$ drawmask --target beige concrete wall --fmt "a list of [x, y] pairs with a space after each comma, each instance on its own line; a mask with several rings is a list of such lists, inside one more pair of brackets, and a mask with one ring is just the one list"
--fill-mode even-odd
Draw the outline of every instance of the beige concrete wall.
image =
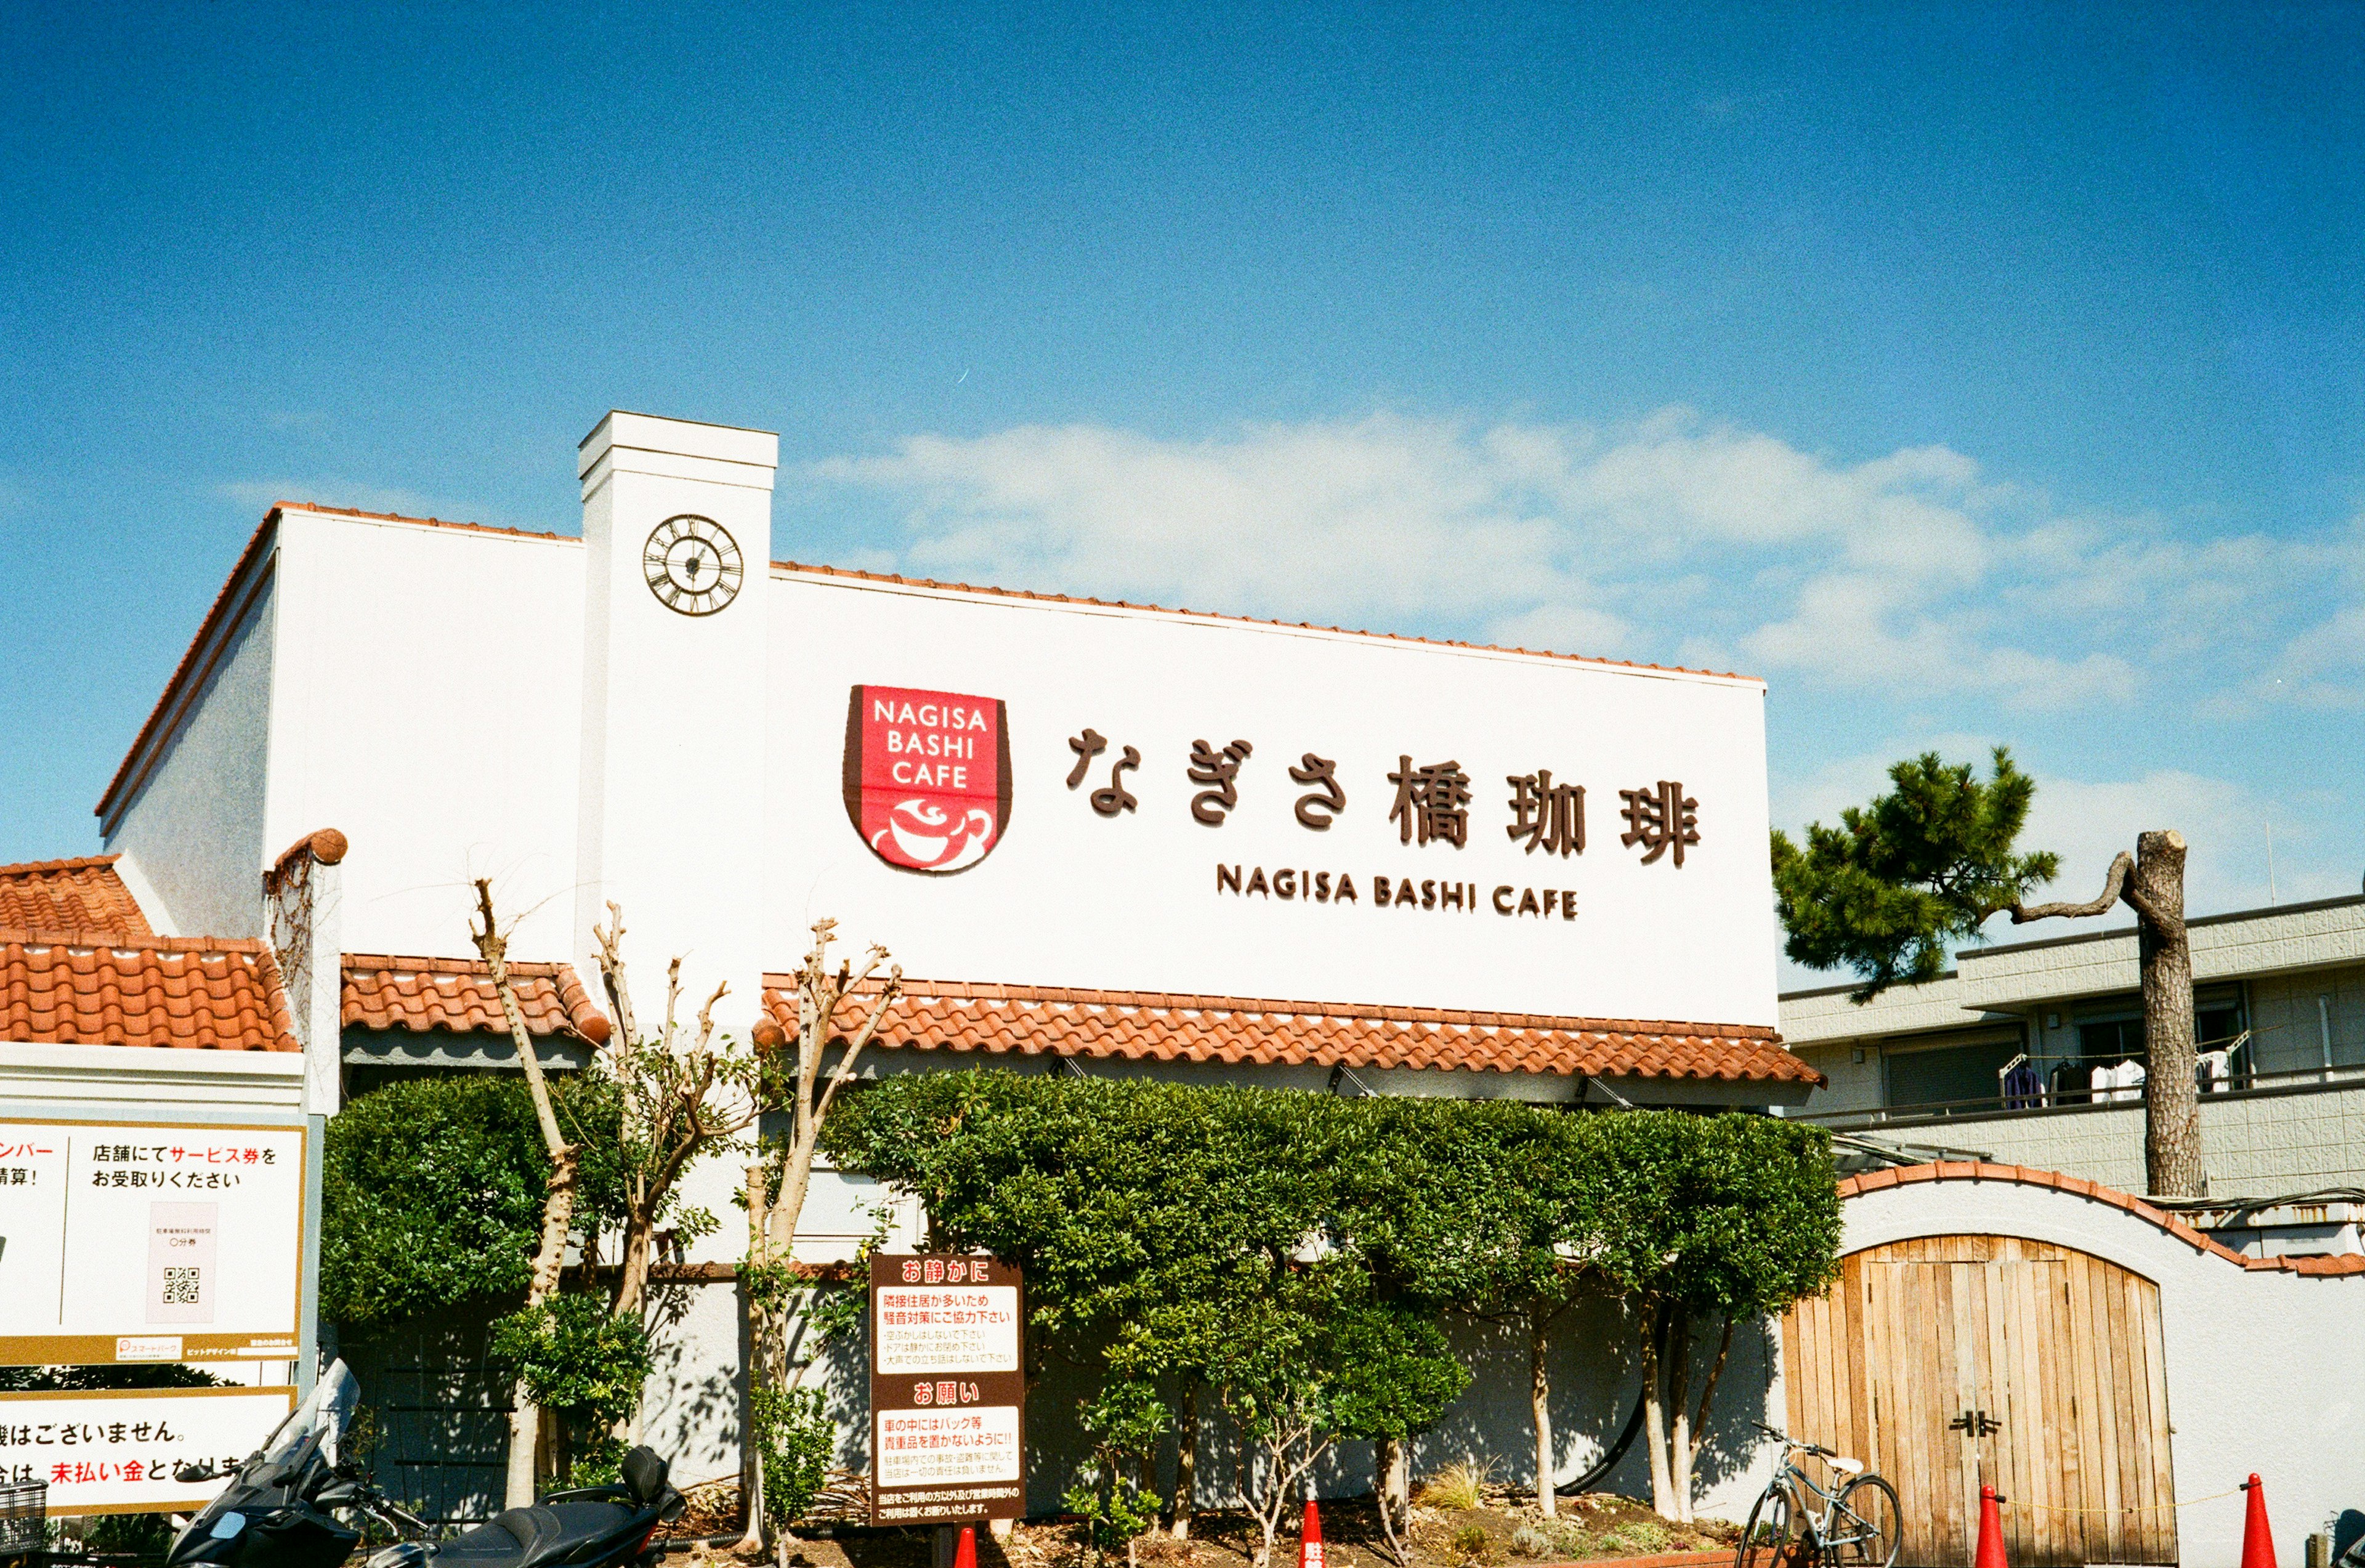
[[2365, 967], [2350, 967], [2255, 979], [2249, 984], [2249, 1020], [2254, 1037], [2255, 1070], [2263, 1073], [2315, 1070], [2322, 1065], [2325, 1025], [2328, 1019], [2334, 1064], [2341, 1066], [2365, 1065]]

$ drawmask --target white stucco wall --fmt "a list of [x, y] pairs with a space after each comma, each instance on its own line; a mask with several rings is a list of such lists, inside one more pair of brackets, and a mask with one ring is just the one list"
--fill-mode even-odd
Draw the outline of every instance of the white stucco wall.
[[342, 869], [342, 944], [344, 951], [468, 955], [469, 879], [491, 876], [504, 913], [517, 919], [512, 958], [569, 960], [575, 852], [574, 812], [582, 564], [578, 542], [286, 510], [280, 525], [280, 654], [271, 716], [271, 768], [262, 852], [273, 856], [305, 834], [327, 826], [346, 832], [352, 846]]
[[[2279, 1562], [2302, 1562], [2304, 1539], [2331, 1517], [2365, 1501], [2365, 1273], [2329, 1278], [2251, 1271], [2193, 1249], [2147, 1220], [2084, 1196], [2011, 1182], [1949, 1180], [1884, 1188], [1849, 1199], [1844, 1205], [1846, 1252], [1916, 1237], [1954, 1234], [2011, 1234], [2073, 1248], [2118, 1263], [2159, 1285], [2177, 1496], [2191, 1499], [2228, 1490], [2255, 1471], [2264, 1482]], [[2181, 1560], [2199, 1568], [2229, 1568], [2240, 1560], [2245, 1504], [2239, 1495], [2180, 1510]]]
[[118, 866], [160, 931], [250, 938], [264, 935], [260, 879], [267, 852], [265, 798], [279, 588], [267, 560], [257, 580], [241, 587], [239, 614], [197, 653], [204, 677], [178, 694], [173, 724], [133, 765], [147, 768], [103, 829], [106, 847], [125, 857]]

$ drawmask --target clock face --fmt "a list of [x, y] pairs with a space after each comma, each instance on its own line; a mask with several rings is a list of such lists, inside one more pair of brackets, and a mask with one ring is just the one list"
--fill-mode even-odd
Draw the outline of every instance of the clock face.
[[700, 516], [681, 515], [665, 521], [653, 531], [644, 549], [644, 576], [652, 591], [659, 600], [678, 613], [694, 616], [707, 615], [726, 607], [739, 591], [744, 575], [743, 556], [732, 536], [715, 521]]

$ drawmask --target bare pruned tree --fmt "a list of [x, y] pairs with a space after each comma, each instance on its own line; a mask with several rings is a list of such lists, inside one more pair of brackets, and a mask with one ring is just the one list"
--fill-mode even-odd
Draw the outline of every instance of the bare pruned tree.
[[2086, 903], [2013, 904], [2009, 912], [2014, 924], [2047, 918], [2100, 916], [2124, 902], [2137, 916], [2139, 972], [2147, 1066], [2145, 1076], [2146, 1181], [2151, 1194], [2180, 1197], [2204, 1196], [2206, 1187], [2199, 1115], [2195, 1023], [2189, 937], [2184, 907], [2185, 839], [2174, 830], [2141, 832], [2134, 857], [2121, 851], [2111, 863], [2101, 895]]
[[[562, 1136], [542, 1066], [520, 1008], [507, 962], [507, 936], [499, 926], [488, 879], [475, 880], [481, 928], [471, 928], [474, 944], [488, 967], [527, 1082], [537, 1122], [552, 1167], [546, 1188], [540, 1238], [525, 1299], [528, 1310], [542, 1305], [555, 1292], [572, 1225], [579, 1171], [579, 1149]], [[540, 1414], [521, 1379], [514, 1390], [504, 1492], [507, 1507], [529, 1507], [534, 1501]]]
[[[836, 1097], [857, 1075], [859, 1060], [902, 993], [902, 975], [883, 946], [872, 946], [858, 970], [843, 961], [833, 973], [828, 961], [835, 921], [824, 918], [813, 924], [813, 941], [795, 978], [798, 1025], [793, 1038], [781, 1042], [789, 1057], [766, 1077], [769, 1092], [791, 1114], [790, 1133], [775, 1163], [749, 1167], [747, 1180], [751, 1282], [796, 1269], [795, 1238], [824, 1124]], [[805, 1368], [790, 1361], [790, 1317], [804, 1295], [773, 1289], [760, 1295], [751, 1289], [751, 1402], [764, 1390], [793, 1390], [801, 1381]], [[746, 1474], [749, 1528], [787, 1558], [787, 1537], [777, 1532], [763, 1503], [764, 1479], [759, 1446], [751, 1441]], [[853, 1000], [841, 1029], [840, 1009]], [[835, 1046], [835, 1062], [825, 1060]]]

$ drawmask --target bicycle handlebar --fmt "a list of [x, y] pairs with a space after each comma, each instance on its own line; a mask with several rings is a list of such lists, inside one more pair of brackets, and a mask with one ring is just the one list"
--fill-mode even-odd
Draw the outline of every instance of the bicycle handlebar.
[[1754, 1422], [1755, 1426], [1768, 1436], [1777, 1439], [1792, 1449], [1828, 1458], [1836, 1456], [1836, 1451], [1814, 1443], [1794, 1439], [1785, 1432], [1761, 1422]]

